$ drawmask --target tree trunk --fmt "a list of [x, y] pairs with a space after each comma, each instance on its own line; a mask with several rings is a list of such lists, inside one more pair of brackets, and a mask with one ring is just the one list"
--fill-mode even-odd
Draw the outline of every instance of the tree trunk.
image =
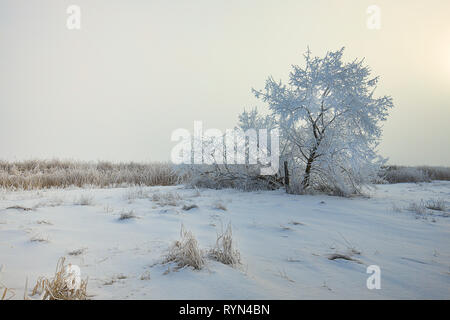
[[302, 183], [303, 189], [306, 189], [310, 184], [310, 176], [312, 164], [315, 158], [317, 147], [315, 147], [312, 151], [307, 161], [306, 169], [305, 170], [305, 174]]
[[284, 178], [284, 182], [286, 190], [286, 192], [288, 192], [290, 180], [289, 182], [289, 178], [288, 163], [287, 161], [286, 161], [284, 161], [284, 174], [285, 174]]

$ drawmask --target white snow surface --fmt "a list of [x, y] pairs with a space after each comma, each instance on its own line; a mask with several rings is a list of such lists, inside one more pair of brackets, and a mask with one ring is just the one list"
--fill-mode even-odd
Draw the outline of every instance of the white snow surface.
[[[23, 299], [26, 278], [28, 278], [28, 295], [39, 276], [52, 277], [59, 257], [65, 256], [67, 262], [80, 266], [82, 278], [89, 277], [88, 292], [92, 299], [450, 299], [450, 222], [449, 213], [427, 209], [426, 215], [419, 215], [407, 209], [410, 203], [442, 198], [449, 209], [450, 182], [436, 181], [431, 183], [380, 185], [368, 192], [369, 197], [344, 198], [321, 195], [289, 195], [282, 190], [253, 192], [230, 190], [189, 189], [182, 186], [103, 189], [59, 189], [32, 191], [0, 191], [0, 263], [3, 267], [0, 282], [15, 293], [14, 299]], [[228, 224], [232, 225], [234, 243], [241, 255], [242, 265], [234, 268], [209, 259], [204, 269], [198, 271], [188, 267], [175, 271], [175, 265], [160, 264], [169, 246], [179, 238], [181, 224], [195, 235], [201, 248], [206, 250], [214, 246], [218, 232]], [[369, 275], [366, 270], [369, 265], [378, 265], [381, 270], [381, 289], [367, 289], [366, 282]], [[174, 205], [159, 204], [151, 198], [154, 193], [161, 194], [169, 192], [176, 193], [183, 198]], [[360, 262], [328, 259], [332, 253], [349, 254]], [[132, 210], [137, 218], [119, 221], [120, 214]], [[90, 205], [75, 204], [80, 197], [91, 198]], [[17, 205], [36, 208], [29, 211], [6, 208]], [[186, 211], [181, 208], [185, 204], [195, 204], [199, 207]], [[219, 200], [228, 210], [217, 209], [216, 204]], [[68, 253], [83, 248], [81, 255], [72, 255]], [[48, 240], [42, 242], [30, 241], [33, 237]]]

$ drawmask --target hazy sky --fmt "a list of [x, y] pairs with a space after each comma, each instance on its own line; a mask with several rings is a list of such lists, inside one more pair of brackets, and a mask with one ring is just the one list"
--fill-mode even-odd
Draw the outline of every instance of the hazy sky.
[[[303, 54], [307, 46], [317, 55], [346, 46], [346, 60], [364, 57], [375, 75], [381, 76], [377, 94], [390, 94], [394, 99], [395, 107], [384, 127], [381, 154], [390, 158], [390, 163], [412, 165], [450, 165], [450, 0], [423, 1], [299, 0], [226, 0], [172, 0], [168, 1], [134, 0], [0, 0], [0, 159], [61, 158], [66, 159], [131, 161], [169, 160], [171, 148], [177, 143], [170, 141], [171, 132], [179, 127], [193, 130], [193, 120], [202, 120], [205, 128], [233, 128], [242, 109], [258, 106], [264, 110], [264, 105], [253, 97], [251, 88], [262, 88], [267, 77], [272, 74], [276, 79], [287, 79], [291, 64], [303, 64]], [[71, 3], [81, 7], [81, 30], [70, 30], [66, 28], [67, 8]], [[367, 7], [373, 3], [381, 8], [381, 30], [371, 30], [366, 27]]]

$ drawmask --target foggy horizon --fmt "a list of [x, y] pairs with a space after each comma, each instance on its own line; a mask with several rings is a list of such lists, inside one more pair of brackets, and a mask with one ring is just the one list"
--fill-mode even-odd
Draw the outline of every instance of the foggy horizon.
[[[389, 158], [389, 164], [450, 166], [450, 36], [450, 22], [447, 17], [450, 7], [449, 1], [313, 1], [229, 1], [165, 2], [155, 1], [20, 1], [2, 0], [0, 7], [0, 160], [58, 159], [148, 162], [153, 161], [169, 161], [171, 149], [177, 143], [171, 141], [171, 133], [178, 128], [185, 128], [192, 132], [195, 120], [203, 121], [205, 129], [214, 128], [224, 130], [236, 126], [240, 112], [256, 107], [264, 112], [268, 107], [252, 95], [251, 88], [261, 89], [269, 76], [286, 81], [292, 65], [304, 65], [303, 55], [308, 46], [314, 56], [324, 57], [325, 53], [345, 47], [345, 62], [363, 58], [372, 71], [372, 76], [381, 76], [375, 96], [391, 95], [395, 105], [383, 127], [383, 136], [379, 147], [380, 155]], [[66, 27], [67, 7], [73, 3], [81, 8], [81, 30], [70, 30]], [[381, 7], [381, 28], [373, 31], [367, 27], [367, 7], [373, 3]]]

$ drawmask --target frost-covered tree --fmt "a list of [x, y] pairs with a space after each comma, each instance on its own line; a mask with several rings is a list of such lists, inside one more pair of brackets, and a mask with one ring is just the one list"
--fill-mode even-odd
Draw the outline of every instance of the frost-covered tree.
[[[281, 135], [282, 158], [287, 159], [294, 179], [301, 190], [314, 189], [322, 189], [346, 194], [359, 191], [360, 186], [368, 182], [381, 164], [382, 160], [377, 155], [375, 151], [381, 135], [381, 122], [385, 120], [389, 109], [394, 106], [390, 96], [374, 97], [374, 93], [379, 77], [371, 77], [369, 68], [364, 63], [364, 58], [347, 63], [342, 61], [344, 48], [334, 52], [329, 52], [322, 58], [312, 56], [309, 48], [304, 57], [306, 62], [304, 67], [294, 66], [289, 76], [289, 82], [284, 84], [269, 77], [263, 90], [253, 90], [256, 96], [267, 103], [271, 114], [269, 119], [276, 119]], [[257, 115], [252, 116], [258, 120]]]

